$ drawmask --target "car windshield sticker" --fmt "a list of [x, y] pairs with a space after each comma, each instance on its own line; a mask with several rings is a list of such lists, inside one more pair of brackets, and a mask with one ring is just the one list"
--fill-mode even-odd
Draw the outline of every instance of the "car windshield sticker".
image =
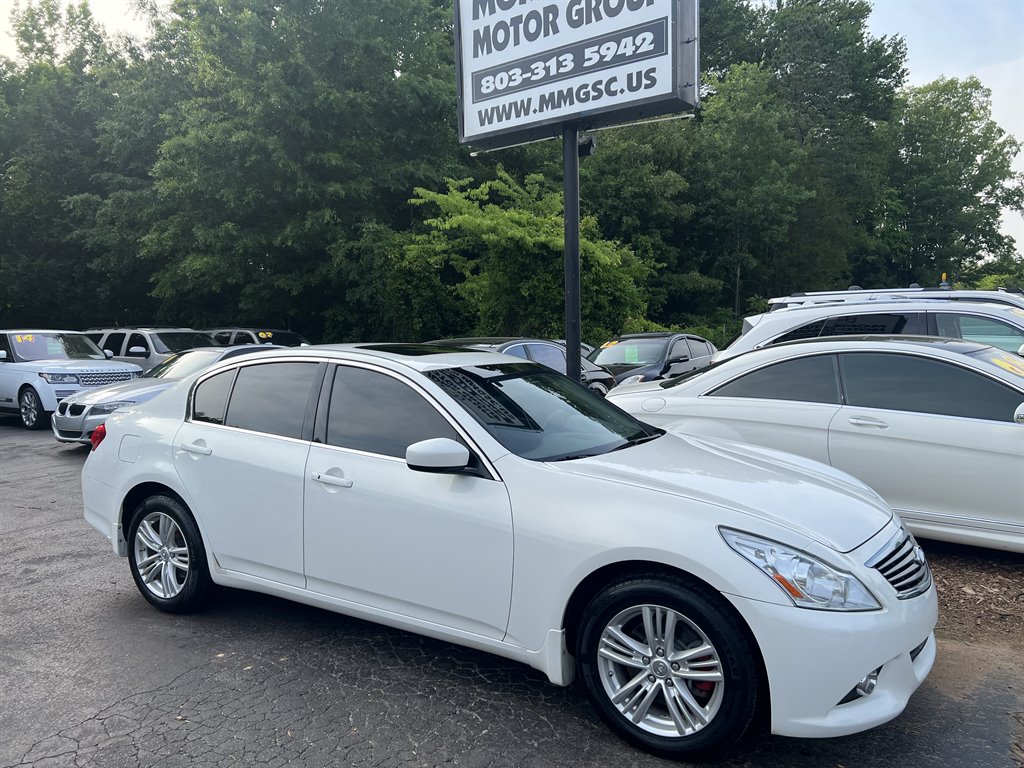
[[616, 340], [612, 340], [614, 341], [609, 341], [601, 345], [601, 349], [606, 349], [614, 346], [620, 343]]
[[1024, 377], [1024, 359], [1005, 353], [1007, 354], [993, 355], [992, 362], [999, 367], [1009, 372], [1018, 376]]
[[640, 361], [640, 356], [639, 347], [635, 345], [627, 345], [624, 349], [624, 362], [634, 364], [638, 364]]
[[16, 335], [14, 338], [16, 343], [35, 343], [35, 336], [30, 334], [28, 335]]
[[260, 339], [269, 339], [273, 337], [273, 333], [269, 331], [261, 331], [257, 334]]
[[64, 353], [64, 347], [60, 339], [48, 336], [45, 339], [46, 343], [47, 353], [53, 355], [62, 356]]

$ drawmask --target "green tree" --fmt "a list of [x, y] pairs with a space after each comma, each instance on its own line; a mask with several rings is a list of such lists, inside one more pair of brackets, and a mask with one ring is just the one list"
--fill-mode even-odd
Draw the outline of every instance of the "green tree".
[[1024, 178], [1011, 170], [1013, 161], [1021, 145], [992, 120], [990, 93], [975, 77], [960, 80], [943, 78], [920, 87], [908, 89], [895, 127], [896, 151], [893, 157], [892, 182], [899, 198], [894, 223], [903, 235], [899, 248], [891, 254], [893, 274], [898, 282], [934, 283], [942, 271], [957, 275], [987, 259], [1011, 257], [1015, 250], [1012, 240], [999, 231], [1001, 211], [1008, 209], [1020, 211], [1024, 205]]
[[[473, 334], [560, 337], [564, 328], [564, 280], [562, 199], [559, 192], [551, 189], [539, 176], [528, 177], [523, 185], [499, 168], [496, 179], [471, 189], [468, 181], [450, 183], [445, 194], [418, 188], [412, 205], [433, 207], [438, 213], [424, 222], [428, 231], [418, 234], [405, 251], [414, 261], [429, 265], [436, 271], [454, 270], [453, 291], [465, 303], [474, 324], [465, 330]], [[603, 238], [593, 217], [581, 219], [581, 272], [582, 334], [585, 339], [605, 339], [617, 332], [631, 316], [642, 316], [645, 310], [641, 287], [649, 267], [627, 248]]]

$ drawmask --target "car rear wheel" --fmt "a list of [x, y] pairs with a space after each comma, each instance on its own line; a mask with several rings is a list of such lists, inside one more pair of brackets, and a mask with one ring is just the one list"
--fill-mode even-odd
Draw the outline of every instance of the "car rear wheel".
[[38, 394], [32, 387], [26, 387], [19, 393], [19, 408], [22, 424], [27, 429], [33, 430], [45, 428], [48, 424], [47, 413], [44, 409]]
[[739, 616], [722, 599], [697, 581], [679, 576], [647, 574], [623, 580], [606, 588], [592, 600], [584, 615], [578, 642], [577, 661], [581, 678], [599, 715], [623, 738], [647, 751], [671, 759], [691, 758], [712, 753], [740, 739], [754, 719], [758, 695], [758, 669], [745, 626]]
[[148, 498], [140, 504], [133, 516], [129, 529], [129, 562], [132, 575], [139, 590], [150, 603], [162, 611], [173, 613], [183, 613], [198, 609], [205, 601], [211, 586], [202, 540], [196, 524], [184, 506], [175, 499], [162, 494]]

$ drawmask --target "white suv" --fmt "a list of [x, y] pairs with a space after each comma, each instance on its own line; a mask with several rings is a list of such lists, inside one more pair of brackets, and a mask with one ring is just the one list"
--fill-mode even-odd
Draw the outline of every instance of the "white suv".
[[217, 346], [209, 334], [188, 328], [167, 326], [127, 326], [125, 327], [100, 329], [96, 328], [87, 330], [86, 335], [102, 350], [109, 353], [113, 359], [137, 364], [146, 371], [177, 353], [199, 347]]
[[1019, 289], [1009, 290], [1001, 288], [994, 290], [935, 288], [923, 288], [919, 286], [912, 286], [908, 288], [863, 290], [855, 287], [844, 291], [834, 291], [795, 293], [788, 296], [768, 299], [769, 312], [796, 306], [831, 303], [875, 301], [886, 301], [904, 299], [961, 301], [1007, 305], [1024, 309], [1024, 294]]
[[0, 330], [0, 412], [15, 412], [20, 414], [23, 426], [29, 429], [41, 429], [49, 426], [49, 417], [62, 399], [85, 389], [133, 379], [142, 373], [138, 365], [107, 360], [103, 352], [82, 333], [70, 331], [42, 330]]
[[1024, 343], [1024, 309], [1004, 305], [958, 301], [903, 300], [871, 301], [825, 304], [805, 304], [744, 318], [742, 335], [714, 356], [714, 362], [731, 358], [750, 350], [788, 341], [817, 337], [861, 335], [914, 335], [959, 338], [991, 345], [1008, 352], [1018, 353]]

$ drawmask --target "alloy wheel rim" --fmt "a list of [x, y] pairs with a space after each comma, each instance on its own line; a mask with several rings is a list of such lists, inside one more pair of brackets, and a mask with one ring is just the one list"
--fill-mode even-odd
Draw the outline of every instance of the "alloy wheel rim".
[[22, 394], [20, 404], [20, 409], [23, 422], [29, 427], [34, 426], [39, 417], [39, 403], [33, 392], [27, 391]]
[[709, 725], [721, 708], [725, 691], [724, 678], [720, 655], [705, 633], [683, 614], [663, 606], [641, 605], [622, 610], [608, 622], [601, 635], [598, 650], [598, 668], [604, 690], [612, 704], [623, 717], [642, 730], [658, 736], [679, 738], [691, 736]]
[[173, 518], [162, 512], [152, 512], [143, 519], [136, 530], [134, 541], [135, 560], [139, 575], [147, 590], [155, 596], [165, 599], [174, 598], [183, 589], [188, 576], [190, 564], [188, 549], [181, 529]]

